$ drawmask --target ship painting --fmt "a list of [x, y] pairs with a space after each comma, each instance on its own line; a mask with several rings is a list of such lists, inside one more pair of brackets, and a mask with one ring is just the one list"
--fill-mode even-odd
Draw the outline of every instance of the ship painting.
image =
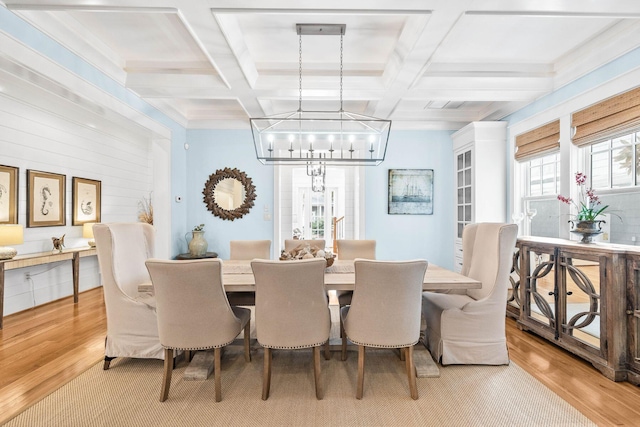
[[433, 170], [429, 169], [393, 169], [389, 171], [389, 199], [388, 214], [433, 214], [433, 204], [432, 200], [433, 192]]

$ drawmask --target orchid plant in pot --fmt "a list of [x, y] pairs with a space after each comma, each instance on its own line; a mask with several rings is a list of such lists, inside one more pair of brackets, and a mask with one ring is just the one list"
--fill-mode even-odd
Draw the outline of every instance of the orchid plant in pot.
[[579, 188], [579, 199], [577, 202], [570, 198], [558, 194], [558, 198], [561, 202], [575, 206], [577, 210], [576, 218], [569, 220], [573, 228], [572, 232], [583, 235], [582, 243], [591, 243], [593, 236], [600, 234], [602, 229], [602, 225], [606, 221], [597, 219], [610, 205], [601, 206], [601, 202], [595, 192], [592, 188], [587, 189], [586, 184], [587, 176], [581, 172], [575, 173], [575, 181]]

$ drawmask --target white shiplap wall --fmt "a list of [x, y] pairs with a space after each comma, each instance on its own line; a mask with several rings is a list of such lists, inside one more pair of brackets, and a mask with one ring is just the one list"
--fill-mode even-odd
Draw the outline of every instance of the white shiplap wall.
[[[51, 237], [65, 235], [66, 248], [86, 246], [86, 239], [82, 239], [82, 226], [71, 226], [72, 180], [74, 176], [102, 181], [102, 222], [126, 222], [137, 221], [138, 203], [152, 191], [152, 148], [150, 140], [139, 135], [129, 134], [118, 128], [109, 129], [102, 122], [96, 126], [76, 121], [0, 94], [0, 164], [19, 167], [19, 223], [26, 227], [27, 201], [27, 187], [26, 170], [31, 169], [66, 175], [66, 226], [33, 228], [25, 228], [25, 243], [14, 247], [22, 254], [47, 251], [52, 249]], [[7, 271], [5, 277], [4, 315], [7, 315], [67, 296], [72, 295], [71, 261], [64, 262]], [[85, 257], [80, 260], [80, 291], [100, 286], [99, 269], [96, 257]], [[24, 279], [27, 272], [31, 274], [32, 280]]]

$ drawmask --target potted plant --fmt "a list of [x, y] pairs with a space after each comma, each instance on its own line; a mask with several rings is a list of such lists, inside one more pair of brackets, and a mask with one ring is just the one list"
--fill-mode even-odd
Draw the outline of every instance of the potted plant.
[[586, 189], [586, 182], [587, 176], [581, 172], [577, 172], [575, 175], [576, 184], [580, 187], [579, 194], [579, 199], [577, 203], [571, 198], [560, 195], [556, 196], [561, 202], [574, 205], [577, 209], [577, 213], [574, 219], [569, 220], [573, 228], [571, 232], [582, 235], [581, 243], [591, 243], [593, 236], [602, 233], [602, 225], [606, 221], [597, 219], [610, 205], [600, 206], [601, 202], [595, 192], [592, 188]]

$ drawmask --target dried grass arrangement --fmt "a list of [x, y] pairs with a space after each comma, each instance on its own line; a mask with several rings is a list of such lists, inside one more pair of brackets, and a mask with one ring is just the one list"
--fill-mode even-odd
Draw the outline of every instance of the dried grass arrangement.
[[151, 193], [148, 198], [143, 198], [143, 200], [138, 202], [138, 218], [139, 222], [147, 223], [153, 225], [153, 207], [151, 199]]

